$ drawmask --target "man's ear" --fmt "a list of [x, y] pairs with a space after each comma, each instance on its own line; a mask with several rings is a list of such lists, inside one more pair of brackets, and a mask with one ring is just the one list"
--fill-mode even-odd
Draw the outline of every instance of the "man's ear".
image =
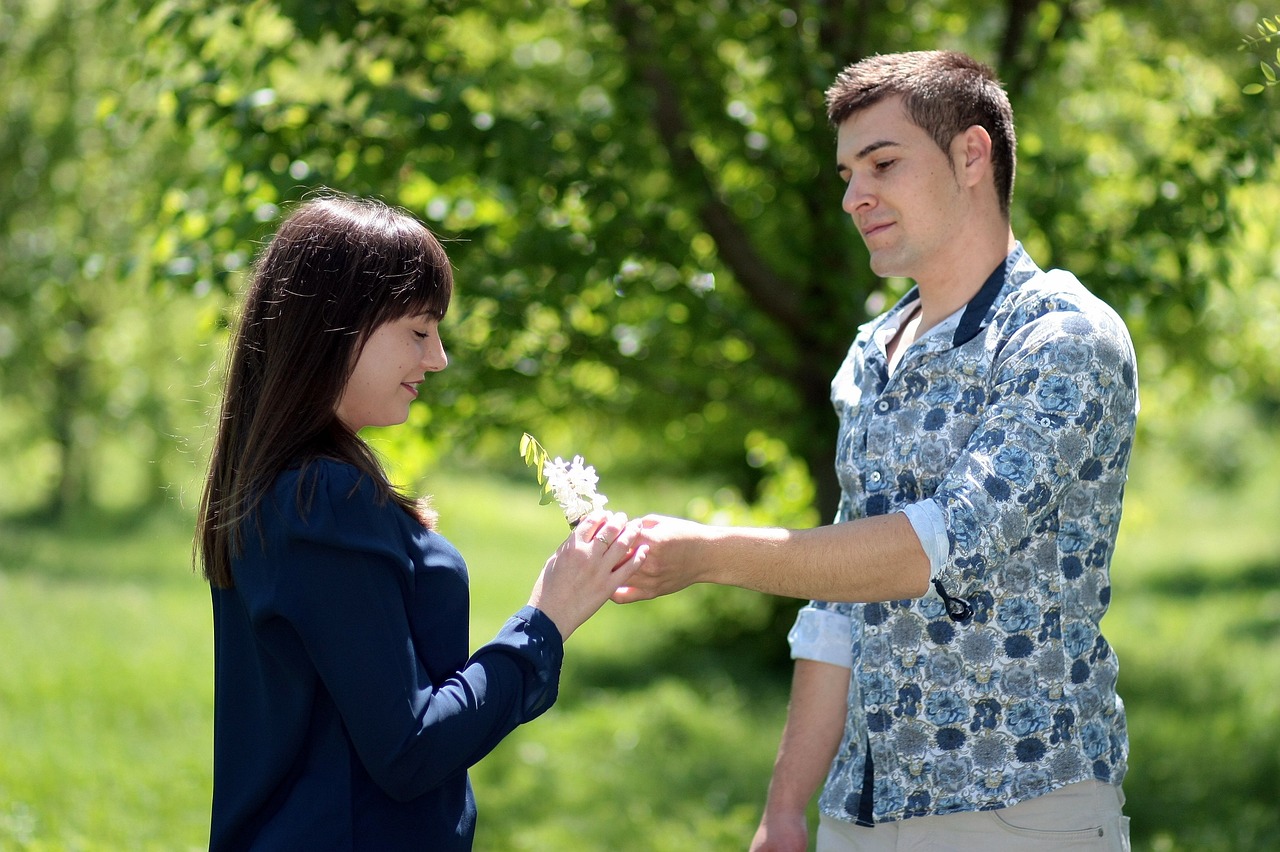
[[970, 187], [975, 186], [992, 171], [992, 140], [986, 129], [978, 125], [972, 125], [957, 136], [953, 144], [953, 160], [957, 174], [961, 179], [962, 185]]

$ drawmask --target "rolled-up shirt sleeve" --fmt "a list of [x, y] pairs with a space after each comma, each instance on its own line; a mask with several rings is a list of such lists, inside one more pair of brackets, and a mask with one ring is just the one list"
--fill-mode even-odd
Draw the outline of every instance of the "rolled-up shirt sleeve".
[[[1136, 413], [1136, 375], [1132, 348], [1122, 324], [1110, 314], [1092, 318], [1066, 310], [1055, 310], [1024, 326], [997, 362], [996, 393], [986, 421], [978, 429], [934, 497], [945, 516], [950, 548], [945, 565], [934, 574], [953, 595], [965, 596], [986, 582], [987, 571], [1028, 545], [1034, 535], [1058, 526], [1057, 511], [1064, 498], [1110, 506], [1123, 481]], [[1087, 550], [1097, 542], [1113, 541], [1118, 515], [1077, 520], [1055, 532], [1061, 548]]]
[[910, 522], [930, 563], [930, 576], [935, 579], [945, 562], [949, 551], [949, 543], [945, 516], [940, 506], [932, 498], [903, 506], [902, 512]]
[[788, 637], [792, 658], [812, 660], [852, 669], [851, 623], [848, 605], [812, 602], [800, 610]]

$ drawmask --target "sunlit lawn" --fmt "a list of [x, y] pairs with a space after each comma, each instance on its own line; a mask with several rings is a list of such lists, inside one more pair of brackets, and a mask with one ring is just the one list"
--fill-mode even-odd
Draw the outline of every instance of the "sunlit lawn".
[[[208, 591], [189, 571], [187, 516], [170, 509], [139, 518], [89, 519], [58, 527], [0, 522], [0, 849], [176, 849], [202, 846], [206, 841], [212, 694]], [[1249, 493], [1199, 497], [1189, 483], [1162, 477], [1159, 484], [1136, 471], [1115, 571], [1115, 605], [1106, 625], [1122, 659], [1121, 687], [1129, 709], [1134, 765], [1126, 785], [1137, 850], [1268, 849], [1280, 844], [1280, 599], [1280, 494], [1268, 475]], [[786, 672], [760, 669], [743, 653], [669, 641], [698, 616], [699, 594], [628, 607], [609, 606], [570, 640], [561, 700], [547, 715], [516, 733], [472, 773], [481, 810], [477, 849], [731, 850], [744, 848], [757, 819], [786, 705]], [[475, 644], [484, 641], [526, 598], [537, 569], [565, 532], [553, 508], [538, 506], [533, 484], [453, 472], [432, 483], [445, 532], [464, 552], [472, 570]], [[631, 511], [680, 511], [690, 486], [648, 488], [612, 483], [613, 504]], [[1253, 500], [1251, 513], [1239, 511], [1243, 496]]]
[[1280, 623], [1280, 473], [1275, 456], [1259, 458], [1255, 477], [1229, 493], [1215, 492], [1154, 458], [1133, 474], [1136, 484], [1127, 506], [1113, 578], [1114, 606], [1104, 626], [1121, 659], [1120, 689], [1128, 707], [1132, 751], [1130, 776], [1125, 785], [1137, 848], [1203, 850], [1280, 850]]

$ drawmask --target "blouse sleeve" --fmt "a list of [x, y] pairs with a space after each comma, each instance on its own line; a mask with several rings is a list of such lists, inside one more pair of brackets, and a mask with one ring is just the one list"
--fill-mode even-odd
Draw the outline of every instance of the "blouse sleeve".
[[[283, 653], [303, 653], [336, 706], [360, 760], [372, 778], [393, 798], [406, 800], [420, 795], [484, 757], [510, 730], [544, 712], [555, 701], [564, 647], [559, 633], [546, 614], [527, 606], [507, 621], [494, 640], [476, 651], [461, 669], [434, 683], [412, 635], [410, 606], [414, 574], [400, 508], [393, 503], [377, 504], [372, 485], [352, 468], [326, 462], [313, 468], [315, 489], [299, 508], [293, 494], [282, 495], [275, 506], [279, 527], [265, 523], [269, 556], [259, 578], [235, 578], [261, 637], [289, 637], [273, 644]], [[427, 560], [462, 560], [438, 535], [428, 534], [435, 542]], [[466, 598], [462, 591], [461, 612], [440, 612], [440, 618], [456, 618], [466, 635]]]

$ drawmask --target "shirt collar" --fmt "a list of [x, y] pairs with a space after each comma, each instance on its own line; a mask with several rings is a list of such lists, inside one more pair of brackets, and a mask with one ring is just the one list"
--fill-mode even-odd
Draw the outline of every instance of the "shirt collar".
[[[1019, 265], [1029, 259], [1021, 243], [1017, 242], [1010, 252], [992, 272], [979, 290], [963, 308], [952, 335], [952, 347], [958, 347], [972, 340], [987, 323], [990, 310]], [[919, 299], [918, 285], [905, 294], [888, 314], [890, 315]]]
[[986, 323], [988, 312], [1007, 282], [1012, 276], [1013, 271], [1026, 254], [1019, 241], [1014, 248], [989, 276], [980, 289], [968, 303], [953, 336], [953, 346], [961, 346], [974, 338]]

